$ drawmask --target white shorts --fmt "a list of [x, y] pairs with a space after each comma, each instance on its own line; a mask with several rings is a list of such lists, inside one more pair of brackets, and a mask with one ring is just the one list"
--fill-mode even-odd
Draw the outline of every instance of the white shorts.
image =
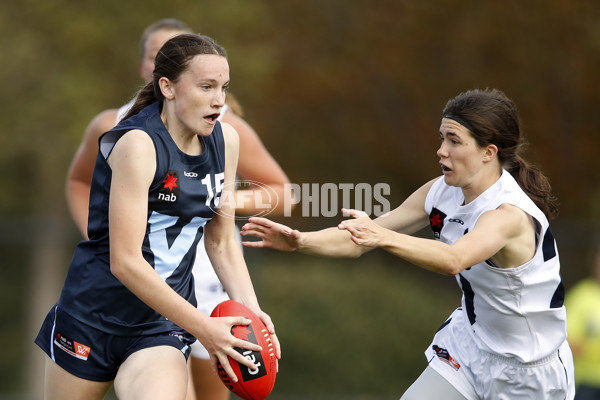
[[441, 375], [469, 400], [573, 400], [575, 392], [573, 360], [571, 351], [566, 341], [551, 355], [535, 362], [523, 363], [513, 357], [505, 357], [482, 350], [475, 344], [469, 330], [469, 322], [465, 321], [462, 311], [458, 308], [444, 325], [436, 334], [431, 344], [425, 352], [430, 367]]
[[[204, 235], [199, 242], [196, 251], [196, 257], [193, 269], [193, 273], [195, 284], [195, 291], [197, 303], [197, 308], [206, 315], [210, 315], [216, 306], [220, 303], [230, 299], [227, 294], [214, 270], [206, 252], [205, 246]], [[210, 358], [208, 352], [198, 340], [191, 345], [191, 356], [197, 358], [208, 360]], [[237, 229], [237, 238], [241, 246], [241, 237]]]

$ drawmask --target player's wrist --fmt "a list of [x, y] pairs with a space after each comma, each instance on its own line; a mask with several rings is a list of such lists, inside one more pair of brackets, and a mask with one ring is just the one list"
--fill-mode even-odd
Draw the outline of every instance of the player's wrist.
[[397, 243], [398, 237], [397, 233], [389, 230], [384, 230], [381, 236], [376, 245], [381, 248], [385, 250], [389, 250], [393, 248]]
[[292, 250], [290, 251], [297, 251], [302, 252], [306, 250], [310, 247], [307, 238], [307, 234], [296, 230], [293, 232], [295, 239], [295, 243], [292, 244]]

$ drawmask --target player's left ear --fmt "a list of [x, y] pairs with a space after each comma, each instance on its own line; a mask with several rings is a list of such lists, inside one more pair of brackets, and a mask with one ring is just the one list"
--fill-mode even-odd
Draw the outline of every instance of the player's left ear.
[[158, 82], [160, 88], [163, 95], [166, 99], [171, 100], [174, 98], [174, 93], [172, 85], [170, 80], [164, 77], [161, 77]]
[[491, 144], [487, 146], [486, 147], [483, 156], [483, 161], [485, 162], [489, 162], [496, 158], [498, 151], [498, 149], [496, 145]]

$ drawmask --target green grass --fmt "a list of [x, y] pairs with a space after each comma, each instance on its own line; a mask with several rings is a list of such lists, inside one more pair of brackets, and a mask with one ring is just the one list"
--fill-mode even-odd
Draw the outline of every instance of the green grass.
[[247, 251], [248, 262], [262, 307], [273, 319], [282, 348], [283, 355], [273, 396], [277, 397], [330, 395], [345, 398], [398, 398], [427, 365], [423, 353], [437, 329], [449, 314], [460, 304], [460, 293], [454, 278], [423, 271], [394, 257], [383, 254], [370, 254], [358, 259], [332, 259], [262, 250]]

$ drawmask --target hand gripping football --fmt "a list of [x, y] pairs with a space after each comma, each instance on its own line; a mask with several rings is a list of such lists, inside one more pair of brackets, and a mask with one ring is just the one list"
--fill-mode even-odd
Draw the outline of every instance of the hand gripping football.
[[253, 362], [259, 369], [253, 370], [228, 357], [230, 364], [238, 379], [237, 383], [233, 383], [219, 362], [218, 367], [219, 377], [228, 389], [243, 399], [252, 400], [261, 400], [266, 398], [271, 392], [274, 386], [277, 370], [275, 349], [267, 329], [258, 316], [247, 307], [240, 303], [232, 300], [227, 300], [217, 305], [211, 314], [211, 317], [242, 316], [251, 320], [251, 325], [236, 325], [232, 327], [231, 332], [235, 337], [261, 346], [263, 350], [261, 352], [238, 348], [234, 349]]

